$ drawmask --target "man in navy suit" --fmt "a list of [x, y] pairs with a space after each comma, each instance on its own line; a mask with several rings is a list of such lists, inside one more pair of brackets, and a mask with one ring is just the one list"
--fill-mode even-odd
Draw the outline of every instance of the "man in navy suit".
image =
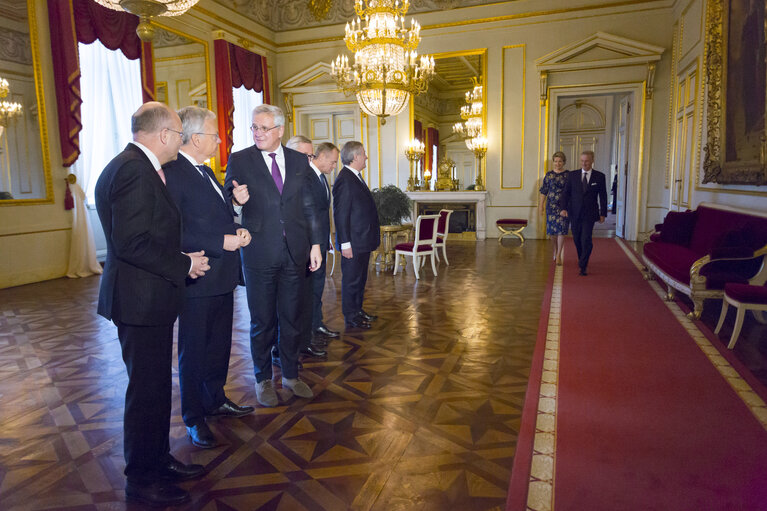
[[208, 256], [210, 268], [205, 279], [187, 279], [184, 305], [179, 317], [178, 340], [179, 375], [181, 396], [182, 416], [192, 443], [201, 448], [215, 448], [217, 442], [205, 419], [209, 417], [240, 417], [254, 411], [251, 406], [239, 406], [226, 397], [224, 387], [227, 379], [232, 337], [233, 291], [240, 282], [241, 269], [239, 248], [248, 245], [251, 239], [248, 231], [234, 222], [234, 211], [231, 201], [225, 200], [223, 190], [211, 170], [203, 162], [214, 155], [220, 142], [214, 113], [203, 108], [188, 106], [178, 111], [182, 124], [182, 146], [177, 159], [164, 165], [167, 187], [181, 213], [183, 226], [182, 249], [202, 248]]
[[320, 268], [322, 258], [320, 248], [322, 237], [316, 209], [310, 189], [310, 180], [315, 178], [306, 155], [280, 145], [284, 130], [284, 116], [280, 108], [272, 105], [260, 105], [253, 110], [252, 129], [255, 145], [232, 154], [228, 163], [225, 186], [227, 196], [237, 208], [242, 207], [242, 225], [251, 233], [254, 243], [241, 249], [246, 288], [251, 318], [251, 351], [256, 379], [257, 400], [264, 406], [276, 406], [279, 401], [272, 382], [271, 346], [276, 342], [279, 324], [279, 357], [282, 363], [282, 385], [300, 397], [313, 398], [312, 390], [298, 378], [298, 359], [301, 327], [301, 309], [307, 264], [312, 272]]
[[604, 223], [607, 213], [607, 202], [606, 179], [603, 173], [592, 168], [594, 159], [594, 151], [583, 151], [580, 156], [582, 169], [569, 172], [559, 204], [561, 209], [561, 216], [569, 218], [578, 257], [578, 262], [581, 276], [586, 276], [588, 264], [593, 245], [592, 238], [593, 227], [595, 222]]
[[96, 184], [96, 206], [107, 242], [107, 256], [99, 292], [98, 313], [115, 323], [128, 376], [124, 416], [124, 450], [127, 499], [159, 506], [177, 505], [189, 500], [189, 493], [170, 483], [202, 476], [205, 470], [199, 465], [185, 465], [170, 455], [169, 438], [171, 405], [173, 325], [182, 307], [186, 278], [197, 279], [209, 269], [208, 260], [203, 251], [182, 254], [181, 237], [181, 216], [166, 188], [164, 173], [160, 165], [176, 158], [181, 143], [181, 122], [177, 114], [161, 103], [149, 102], [141, 106], [131, 117], [133, 141], [105, 167]]
[[377, 316], [368, 313], [363, 310], [364, 293], [367, 277], [370, 253], [380, 245], [380, 231], [377, 210], [373, 197], [361, 174], [366, 165], [367, 156], [363, 145], [357, 141], [349, 141], [343, 147], [340, 155], [344, 167], [339, 173], [333, 185], [333, 204], [337, 243], [338, 247], [342, 254], [342, 310], [347, 328], [368, 329]]

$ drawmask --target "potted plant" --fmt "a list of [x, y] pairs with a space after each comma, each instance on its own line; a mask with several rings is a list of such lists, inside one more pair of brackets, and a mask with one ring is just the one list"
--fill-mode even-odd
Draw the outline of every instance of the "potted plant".
[[411, 218], [411, 201], [405, 193], [395, 185], [389, 185], [371, 190], [377, 208], [380, 226], [393, 225], [401, 225], [403, 220]]

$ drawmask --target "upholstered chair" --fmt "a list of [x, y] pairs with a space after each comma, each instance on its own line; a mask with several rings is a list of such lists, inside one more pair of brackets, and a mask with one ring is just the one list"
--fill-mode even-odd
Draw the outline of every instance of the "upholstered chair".
[[409, 257], [413, 257], [413, 266], [416, 279], [420, 278], [418, 271], [420, 266], [421, 258], [430, 257], [434, 277], [437, 273], [435, 259], [436, 250], [435, 245], [439, 215], [420, 215], [416, 220], [414, 238], [414, 242], [400, 243], [395, 246], [395, 256], [394, 275], [396, 275], [400, 262], [400, 256]]
[[449, 263], [446, 254], [446, 241], [448, 234], [450, 217], [453, 211], [451, 210], [441, 209], [439, 215], [439, 220], [437, 226], [435, 248], [437, 249], [435, 255], [439, 262], [439, 249], [442, 248], [442, 254], [446, 264], [449, 265]]
[[750, 310], [758, 321], [762, 323], [767, 322], [764, 311], [767, 311], [767, 286], [763, 285], [755, 285], [736, 283], [727, 283], [724, 287], [724, 295], [720, 317], [715, 331], [715, 335], [719, 333], [726, 317], [729, 305], [735, 306], [737, 310], [735, 323], [727, 349], [733, 349], [736, 343], [743, 324], [745, 313]]

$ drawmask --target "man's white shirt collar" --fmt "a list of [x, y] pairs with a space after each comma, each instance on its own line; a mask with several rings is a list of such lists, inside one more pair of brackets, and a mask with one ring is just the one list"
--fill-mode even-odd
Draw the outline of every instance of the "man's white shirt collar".
[[181, 150], [179, 150], [179, 154], [183, 155], [190, 163], [196, 167], [202, 164], [197, 162], [196, 161], [193, 157]]
[[160, 170], [162, 167], [156, 155], [148, 148], [142, 144], [136, 141], [129, 142], [133, 144], [137, 147], [145, 154], [152, 164], [156, 171]]
[[322, 172], [317, 168], [313, 162], [309, 162], [310, 165], [316, 174], [318, 178], [321, 178]]

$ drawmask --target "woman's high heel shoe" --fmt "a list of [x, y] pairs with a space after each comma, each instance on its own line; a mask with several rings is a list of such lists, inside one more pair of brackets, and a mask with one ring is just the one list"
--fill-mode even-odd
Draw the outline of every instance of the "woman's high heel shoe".
[[556, 257], [556, 265], [558, 266], [562, 266], [562, 261], [561, 256], [557, 256], [559, 257]]

